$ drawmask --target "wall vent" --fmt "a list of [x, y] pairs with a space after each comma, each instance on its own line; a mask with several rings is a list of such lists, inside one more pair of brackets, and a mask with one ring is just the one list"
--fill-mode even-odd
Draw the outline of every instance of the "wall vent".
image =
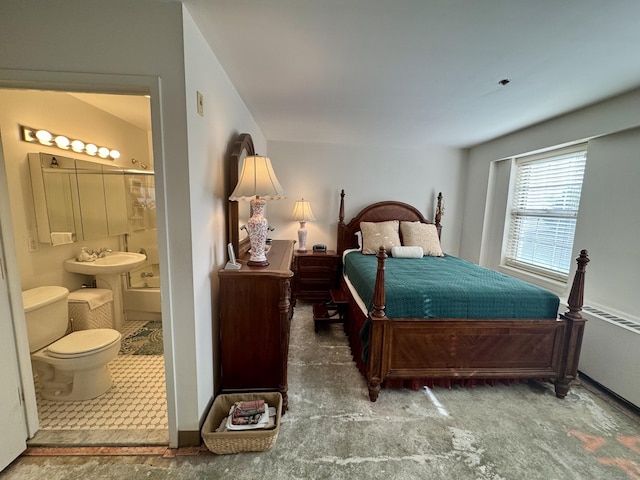
[[627, 319], [618, 316], [590, 306], [585, 305], [582, 310], [607, 321], [618, 324], [624, 327], [632, 330], [640, 334], [640, 323]]

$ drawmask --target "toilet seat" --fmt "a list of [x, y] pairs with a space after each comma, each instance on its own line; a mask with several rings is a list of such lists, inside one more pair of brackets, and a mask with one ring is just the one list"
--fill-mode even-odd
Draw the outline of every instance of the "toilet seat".
[[111, 329], [91, 329], [89, 330], [75, 331], [58, 340], [45, 348], [45, 353], [54, 358], [76, 358], [91, 355], [99, 351], [107, 348], [120, 340], [121, 334], [117, 330]]

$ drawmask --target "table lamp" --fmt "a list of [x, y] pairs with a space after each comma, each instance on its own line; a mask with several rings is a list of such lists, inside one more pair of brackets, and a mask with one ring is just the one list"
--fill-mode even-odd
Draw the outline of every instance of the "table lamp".
[[315, 217], [311, 209], [309, 202], [302, 199], [296, 202], [293, 213], [293, 220], [300, 222], [300, 227], [298, 231], [298, 235], [299, 247], [298, 251], [303, 252], [307, 250], [306, 246], [307, 232], [305, 225], [307, 221], [316, 221]]
[[252, 215], [247, 222], [247, 226], [251, 247], [251, 258], [246, 264], [252, 266], [265, 266], [269, 264], [265, 254], [265, 250], [268, 228], [268, 222], [264, 215], [266, 200], [274, 200], [287, 198], [275, 175], [269, 158], [256, 155], [244, 157], [241, 174], [237, 185], [228, 200], [237, 201], [241, 200], [250, 201]]

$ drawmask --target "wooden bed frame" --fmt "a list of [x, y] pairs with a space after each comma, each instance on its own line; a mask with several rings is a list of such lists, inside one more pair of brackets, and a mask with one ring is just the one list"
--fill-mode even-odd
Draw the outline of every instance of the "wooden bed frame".
[[[386, 252], [382, 246], [377, 254], [378, 262], [372, 310], [368, 316], [371, 321], [368, 344], [370, 349], [365, 363], [362, 359], [362, 343], [360, 339], [360, 330], [367, 319], [343, 280], [341, 288], [349, 298], [349, 307], [345, 321], [345, 330], [348, 335], [354, 359], [367, 380], [370, 400], [375, 403], [382, 387], [405, 386], [416, 389], [435, 384], [448, 387], [454, 384], [466, 385], [508, 383], [534, 379], [554, 381], [556, 397], [565, 398], [572, 382], [576, 377], [585, 322], [580, 313], [583, 302], [585, 267], [589, 261], [586, 249], [582, 251], [577, 259], [578, 266], [568, 301], [569, 310], [555, 319], [521, 319], [497, 318], [478, 319], [450, 318], [426, 319], [408, 318], [388, 318], [385, 313], [385, 295], [384, 280]], [[379, 202], [366, 207], [347, 224], [344, 223], [344, 189], [341, 194], [337, 240], [337, 250], [341, 255], [346, 249], [357, 248], [357, 233], [361, 221], [377, 222], [390, 220], [430, 222], [414, 207], [401, 202], [391, 201]], [[439, 235], [441, 231], [442, 194], [438, 198], [435, 222]]]

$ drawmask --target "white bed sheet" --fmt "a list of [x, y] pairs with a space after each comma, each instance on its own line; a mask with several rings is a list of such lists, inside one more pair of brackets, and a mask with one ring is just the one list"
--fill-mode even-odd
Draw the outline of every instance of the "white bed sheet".
[[[361, 299], [356, 290], [343, 270], [342, 274], [346, 284], [354, 299], [361, 310], [365, 316], [368, 316], [368, 310], [365, 303]], [[348, 249], [343, 252], [343, 266], [344, 264], [344, 260], [347, 253], [361, 251], [358, 249]]]

